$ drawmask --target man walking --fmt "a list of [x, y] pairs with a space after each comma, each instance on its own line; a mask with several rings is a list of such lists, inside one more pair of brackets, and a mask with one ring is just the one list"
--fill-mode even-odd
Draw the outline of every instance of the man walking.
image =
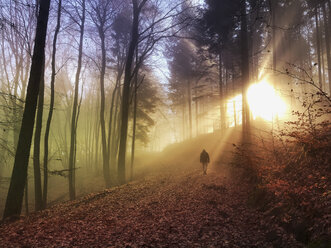
[[204, 148], [200, 155], [200, 163], [202, 163], [203, 167], [203, 171], [204, 175], [206, 175], [208, 163], [210, 162], [209, 154], [205, 151], [205, 150]]

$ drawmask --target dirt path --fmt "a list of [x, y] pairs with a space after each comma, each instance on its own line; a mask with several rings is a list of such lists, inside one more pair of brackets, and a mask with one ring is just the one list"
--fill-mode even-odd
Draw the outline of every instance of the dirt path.
[[173, 170], [157, 174], [150, 175], [141, 180], [97, 194], [91, 195], [79, 200], [62, 204], [12, 223], [7, 223], [0, 225], [0, 247], [141, 247], [300, 247], [297, 243], [280, 229], [276, 227], [266, 226], [261, 215], [246, 205], [247, 193], [242, 185], [236, 184], [224, 166], [213, 165], [207, 176], [203, 176], [200, 169], [191, 166], [174, 168]]

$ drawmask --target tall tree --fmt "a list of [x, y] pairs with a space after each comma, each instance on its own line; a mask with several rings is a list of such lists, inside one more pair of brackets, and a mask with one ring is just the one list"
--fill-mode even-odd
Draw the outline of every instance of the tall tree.
[[[125, 180], [125, 159], [128, 128], [129, 98], [132, 78], [142, 64], [146, 59], [152, 53], [155, 46], [159, 41], [166, 38], [177, 34], [186, 26], [187, 18], [179, 18], [180, 14], [186, 11], [186, 7], [182, 10], [178, 11], [185, 1], [175, 2], [164, 11], [160, 8], [162, 5], [161, 1], [132, 0], [133, 9], [132, 20], [131, 36], [125, 65], [124, 76], [123, 92], [121, 106], [121, 127], [118, 160], [118, 167], [119, 181], [124, 184]], [[134, 52], [138, 44], [141, 44], [142, 49], [140, 51], [137, 66], [134, 66]], [[177, 20], [171, 25], [169, 25], [169, 20]], [[146, 4], [147, 8], [143, 8]]]
[[226, 98], [225, 89], [225, 81], [223, 77], [223, 71], [225, 62], [223, 56], [224, 58], [224, 51], [227, 43], [231, 41], [231, 37], [230, 36], [235, 26], [236, 16], [239, 8], [238, 3], [240, 1], [222, 0], [206, 0], [207, 7], [197, 27], [199, 32], [197, 35], [199, 42], [204, 45], [207, 45], [210, 53], [215, 54], [218, 58], [217, 65], [218, 63], [218, 68], [219, 76], [218, 80], [219, 84], [220, 104], [220, 124], [222, 130], [226, 127], [226, 119], [225, 96]]
[[277, 11], [278, 1], [274, 0], [270, 0], [270, 6], [272, 22], [272, 46], [273, 66], [273, 70], [276, 71], [277, 67], [277, 49], [276, 45], [277, 37], [277, 30], [276, 23], [277, 19], [276, 17]]
[[[37, 211], [42, 209], [42, 191], [41, 182], [40, 161], [40, 145], [42, 126], [43, 117], [44, 97], [44, 78], [43, 76], [40, 82], [40, 83], [38, 99], [38, 107], [36, 123], [34, 138], [33, 160], [34, 173], [35, 203], [35, 210]], [[43, 73], [44, 75], [44, 71], [45, 63], [44, 61], [43, 69]]]
[[36, 35], [31, 67], [27, 90], [26, 101], [24, 109], [22, 123], [16, 152], [14, 165], [10, 185], [8, 192], [4, 213], [4, 218], [20, 214], [21, 210], [25, 184], [27, 179], [27, 170], [31, 145], [36, 110], [39, 88], [40, 82], [43, 75], [43, 65], [45, 54], [45, 45], [49, 12], [50, 4], [50, 0], [45, 0], [40, 2], [39, 12], [37, 22]]
[[139, 18], [141, 11], [145, 4], [146, 4], [147, 0], [142, 0], [139, 4], [139, 0], [132, 0], [133, 10], [133, 19], [131, 33], [131, 37], [127, 57], [125, 66], [124, 79], [123, 91], [121, 107], [121, 123], [120, 140], [118, 160], [118, 174], [120, 183], [125, 183], [126, 179], [125, 170], [125, 163], [126, 149], [128, 126], [129, 107], [130, 89], [132, 77], [132, 70], [134, 58], [134, 54], [139, 41]]
[[13, 141], [11, 138], [4, 144], [7, 146], [16, 148], [18, 140], [22, 118], [27, 84], [29, 77], [29, 73], [31, 61], [32, 50], [36, 27], [35, 7], [28, 5], [28, 0], [16, 1], [10, 1], [10, 2], [2, 0], [1, 5], [0, 17], [1, 21], [1, 58], [0, 62], [1, 68], [1, 91], [7, 94], [5, 98], [7, 108], [2, 108], [6, 113], [4, 119], [9, 122], [11, 122], [11, 125], [6, 127], [7, 132], [12, 133]]
[[242, 79], [241, 77], [242, 83], [242, 122], [244, 142], [247, 142], [249, 138], [249, 125], [250, 119], [249, 108], [247, 98], [247, 92], [249, 84], [249, 55], [248, 42], [247, 19], [247, 9], [246, 0], [242, 0], [240, 4], [241, 24], [241, 33], [240, 31], [241, 37], [241, 71]]
[[47, 120], [45, 133], [44, 140], [44, 157], [43, 161], [44, 171], [43, 194], [43, 208], [46, 208], [47, 204], [48, 181], [48, 163], [49, 141], [49, 136], [52, 119], [53, 115], [55, 96], [55, 89], [56, 63], [57, 41], [58, 35], [60, 30], [61, 22], [62, 4], [62, 0], [59, 0], [58, 4], [57, 15], [57, 22], [53, 39], [53, 49], [52, 54], [51, 71], [52, 69], [51, 76], [51, 83], [50, 81], [51, 89], [51, 96], [48, 116]]
[[[324, 24], [325, 40], [326, 48], [327, 64], [327, 68], [329, 84], [330, 95], [331, 93], [331, 59], [330, 38], [330, 31], [329, 29], [331, 24], [330, 22], [331, 20], [328, 18], [331, 17], [327, 15], [326, 7], [326, 3], [322, 3], [322, 7], [324, 20]], [[331, 14], [330, 8], [329, 11]]]
[[[169, 61], [168, 63], [170, 68], [171, 74], [171, 89], [182, 95], [186, 100], [181, 102], [183, 109], [186, 105], [188, 108], [188, 127], [189, 138], [192, 138], [193, 134], [193, 130], [192, 95], [192, 87], [193, 83], [197, 84], [198, 82], [205, 73], [205, 67], [204, 61], [200, 59], [196, 52], [197, 48], [194, 43], [188, 40], [182, 39], [170, 46], [169, 49], [168, 56], [170, 55]], [[178, 103], [179, 99], [177, 95], [175, 100], [173, 101]]]
[[[69, 155], [69, 195], [71, 200], [75, 199], [76, 195], [75, 182], [75, 173], [76, 167], [75, 169], [76, 157], [76, 141], [78, 118], [78, 103], [79, 85], [80, 77], [82, 66], [83, 46], [84, 40], [85, 22], [86, 16], [86, 0], [79, 0], [78, 3], [81, 12], [78, 16], [79, 20], [76, 20], [77, 16], [73, 16], [68, 12], [73, 20], [79, 27], [80, 39], [79, 37], [78, 60], [75, 81], [74, 96], [72, 109], [71, 124], [70, 148]], [[76, 11], [79, 11], [77, 6], [73, 6], [76, 8]]]
[[322, 87], [322, 72], [321, 55], [321, 51], [320, 34], [320, 29], [319, 18], [318, 11], [318, 7], [316, 4], [315, 9], [315, 15], [316, 33], [316, 43], [317, 51], [318, 69], [318, 75], [319, 85], [321, 89]]
[[109, 156], [107, 140], [105, 117], [105, 85], [106, 63], [107, 56], [106, 49], [106, 35], [112, 25], [112, 21], [114, 14], [114, 7], [112, 4], [115, 2], [111, 0], [98, 0], [96, 1], [92, 1], [91, 4], [93, 11], [91, 15], [92, 20], [96, 26], [101, 44], [100, 43], [101, 53], [100, 81], [100, 116], [101, 138], [102, 143], [103, 165], [103, 171], [105, 183], [106, 187], [110, 187], [110, 179]]
[[135, 76], [134, 80], [133, 99], [133, 114], [132, 135], [131, 154], [131, 165], [130, 176], [130, 180], [134, 179], [133, 178], [134, 163], [135, 155], [135, 150], [136, 132], [137, 113], [137, 99], [138, 81], [138, 73], [136, 73]]
[[119, 120], [119, 108], [121, 96], [121, 83], [123, 76], [125, 65], [127, 50], [130, 38], [130, 29], [131, 25], [130, 16], [126, 8], [121, 8], [121, 12], [117, 14], [113, 22], [112, 33], [111, 37], [113, 42], [112, 43], [112, 56], [115, 60], [115, 70], [116, 76], [115, 85], [114, 89], [112, 93], [112, 98], [110, 107], [110, 111], [108, 139], [108, 152], [111, 165], [116, 166], [117, 159], [119, 130], [120, 125]]

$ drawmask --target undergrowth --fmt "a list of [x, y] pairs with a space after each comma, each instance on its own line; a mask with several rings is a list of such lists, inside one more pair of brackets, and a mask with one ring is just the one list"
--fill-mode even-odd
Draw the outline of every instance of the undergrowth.
[[248, 199], [248, 204], [261, 210], [269, 221], [275, 222], [292, 234], [300, 241], [310, 247], [331, 247], [330, 234], [331, 191], [330, 176], [331, 154], [331, 131], [330, 112], [331, 106], [329, 102], [322, 100], [318, 95], [305, 100], [302, 111], [293, 112], [293, 120], [287, 122], [276, 131], [267, 132], [256, 128], [250, 132], [250, 143], [235, 145], [235, 158], [233, 164], [238, 167], [244, 168], [245, 172], [242, 176], [251, 183], [252, 189]]

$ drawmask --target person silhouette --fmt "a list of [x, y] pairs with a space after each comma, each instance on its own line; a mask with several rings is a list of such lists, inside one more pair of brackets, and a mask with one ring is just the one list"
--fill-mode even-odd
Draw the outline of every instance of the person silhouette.
[[206, 175], [207, 173], [207, 168], [209, 161], [210, 163], [210, 158], [208, 153], [207, 153], [205, 149], [204, 148], [200, 155], [200, 163], [202, 163], [203, 169], [203, 174]]

